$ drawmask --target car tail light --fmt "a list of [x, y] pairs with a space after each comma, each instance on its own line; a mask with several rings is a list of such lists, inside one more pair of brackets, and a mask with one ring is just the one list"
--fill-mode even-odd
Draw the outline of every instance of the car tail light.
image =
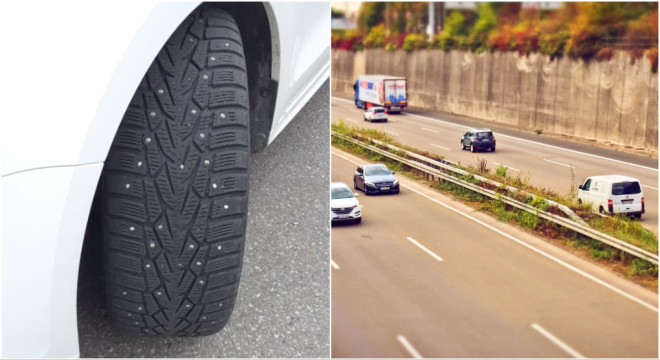
[[613, 213], [613, 201], [612, 199], [608, 199], [608, 211], [611, 213]]
[[642, 213], [645, 213], [645, 199], [643, 196], [641, 200], [642, 206]]

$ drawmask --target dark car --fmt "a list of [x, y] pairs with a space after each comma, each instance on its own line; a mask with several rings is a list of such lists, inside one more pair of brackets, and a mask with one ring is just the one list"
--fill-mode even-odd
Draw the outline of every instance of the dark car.
[[461, 144], [463, 151], [467, 148], [474, 152], [481, 150], [489, 150], [494, 152], [496, 147], [496, 141], [491, 129], [471, 129], [466, 132], [463, 136], [461, 140]]
[[367, 164], [365, 165], [359, 165], [354, 175], [354, 188], [363, 190], [366, 195], [378, 193], [399, 193], [399, 181], [393, 176], [394, 172], [390, 171], [384, 164]]

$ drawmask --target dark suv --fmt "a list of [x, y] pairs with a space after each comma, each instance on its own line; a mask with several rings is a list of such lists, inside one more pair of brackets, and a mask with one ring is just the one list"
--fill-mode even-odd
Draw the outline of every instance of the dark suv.
[[384, 164], [368, 164], [364, 165], [359, 165], [354, 175], [354, 189], [362, 189], [365, 193], [365, 195], [376, 193], [399, 193], [399, 181], [393, 176], [394, 172], [391, 172]]
[[494, 152], [496, 147], [496, 141], [494, 136], [491, 130], [486, 128], [482, 129], [471, 129], [466, 132], [463, 136], [461, 140], [461, 145], [463, 150], [469, 148], [473, 152], [480, 150], [489, 150]]

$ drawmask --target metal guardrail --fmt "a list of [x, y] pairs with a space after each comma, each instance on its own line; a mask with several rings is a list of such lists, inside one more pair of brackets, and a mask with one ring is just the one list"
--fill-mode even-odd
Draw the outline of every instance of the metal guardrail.
[[[475, 175], [460, 169], [446, 169], [447, 165], [439, 162], [376, 140], [370, 139], [368, 140], [396, 151], [403, 152], [417, 161], [407, 159], [377, 147], [349, 137], [344, 136], [333, 131], [332, 136], [345, 140], [401, 163], [409, 167], [443, 180], [448, 181], [493, 199], [500, 200], [506, 204], [527, 212], [576, 232], [587, 237], [601, 242], [634, 256], [658, 265], [658, 254], [653, 253], [606, 234], [600, 232], [571, 219], [567, 219], [551, 213], [541, 210], [530, 205], [499, 193], [449, 175], [427, 164], [435, 163], [443, 169], [466, 175]], [[509, 189], [518, 190], [510, 186]]]

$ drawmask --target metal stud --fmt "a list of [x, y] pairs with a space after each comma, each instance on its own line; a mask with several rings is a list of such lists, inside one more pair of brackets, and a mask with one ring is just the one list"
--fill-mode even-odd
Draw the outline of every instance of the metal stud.
[[224, 207], [224, 209], [228, 209], [229, 207], [229, 205], [225, 204]]
[[205, 80], [209, 79], [208, 78], [208, 75], [206, 74], [205, 74], [201, 77]]
[[141, 167], [143, 163], [140, 161], [137, 163], [138, 168], [139, 167]]
[[202, 319], [205, 320], [206, 320], [206, 316], [203, 316]]
[[186, 304], [186, 307], [189, 308], [192, 306], [190, 304]]
[[156, 112], [152, 111], [151, 113], [150, 111], [150, 116], [155, 117], [156, 116]]
[[225, 46], [228, 47], [229, 45], [229, 43], [225, 43]]
[[132, 314], [130, 313], [127, 314], [129, 315], [127, 316], [132, 317]]
[[190, 244], [189, 247], [190, 249], [194, 249], [195, 247], [195, 245], [194, 244]]
[[138, 307], [137, 310], [141, 311], [143, 308], [142, 307]]
[[209, 165], [210, 163], [210, 161], [209, 160], [205, 160], [204, 163], [205, 165]]
[[147, 137], [145, 140], [146, 143], [150, 143], [151, 142], [151, 138]]
[[204, 284], [204, 281], [202, 280], [199, 281], [200, 284]]
[[139, 322], [135, 322], [135, 325], [139, 325], [140, 323]]
[[145, 267], [146, 268], [148, 269], [152, 266], [150, 264], [146, 264]]
[[198, 261], [197, 263], [196, 261], [196, 265], [201, 266], [202, 264], [202, 263]]
[[191, 112], [192, 114], [196, 114], [197, 112], [197, 110], [196, 109], [192, 109]]
[[162, 230], [163, 229], [163, 225], [161, 224], [159, 224], [158, 227], [159, 230]]
[[223, 113], [220, 114], [221, 118], [225, 118], [227, 116]]
[[199, 137], [200, 135], [200, 138], [205, 138], [205, 134], [204, 133], [200, 133]]
[[217, 184], [213, 183], [215, 184], [212, 184], [212, 186], [214, 189], [217, 188]]
[[184, 165], [182, 164], [181, 163], [179, 167], [181, 168], [179, 169], [184, 169]]
[[151, 242], [150, 245], [151, 248], [155, 248], [155, 243]]
[[158, 89], [158, 93], [161, 94], [165, 93], [164, 92], [164, 90], [162, 89]]
[[130, 226], [129, 229], [130, 231], [134, 231], [135, 229], [135, 227], [134, 226]]
[[213, 56], [211, 56], [210, 59], [211, 61], [215, 61], [217, 59]]
[[222, 307], [223, 305], [222, 301], [220, 304], [219, 302], [219, 307]]
[[218, 250], [221, 250], [222, 248], [221, 244], [220, 246], [219, 244], [217, 247]]
[[127, 295], [127, 292], [125, 292], [121, 293], [125, 296]]
[[160, 291], [155, 294], [158, 296], [160, 296], [162, 293]]
[[128, 183], [125, 185], [126, 189], [129, 189], [131, 185], [129, 184], [131, 183]]

